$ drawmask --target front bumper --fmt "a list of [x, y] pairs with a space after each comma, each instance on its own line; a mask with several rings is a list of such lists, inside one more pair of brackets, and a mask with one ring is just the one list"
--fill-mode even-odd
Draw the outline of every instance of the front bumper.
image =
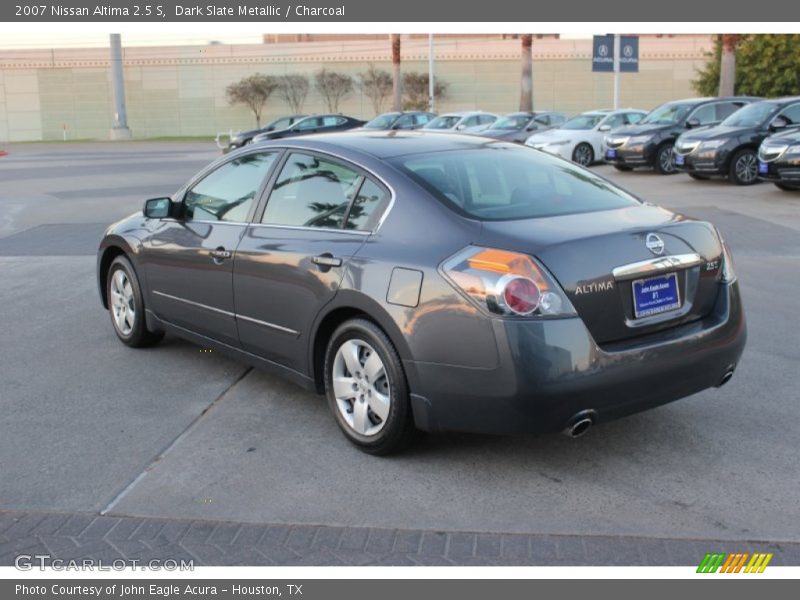
[[[707, 175], [723, 175], [727, 173], [726, 158], [728, 154], [714, 150], [709, 151], [696, 151], [683, 155], [675, 154], [675, 166], [676, 170], [687, 173], [695, 173]], [[678, 161], [682, 159], [682, 163]]]
[[489, 433], [551, 432], [563, 430], [577, 413], [590, 410], [597, 422], [607, 421], [664, 404], [720, 384], [726, 372], [735, 368], [743, 351], [746, 339], [746, 328], [738, 284], [722, 285], [713, 311], [703, 319], [669, 330], [600, 347], [595, 342], [579, 318], [530, 321], [495, 319], [493, 323], [500, 359], [496, 369], [478, 369], [406, 360], [404, 364], [412, 393], [412, 404], [417, 427], [429, 431], [459, 431]]
[[[615, 148], [604, 147], [603, 158], [606, 163], [622, 166], [635, 167], [650, 167], [654, 165], [655, 144], [647, 143], [649, 144], [625, 145]], [[613, 156], [609, 156], [609, 150], [613, 151]]]
[[[793, 185], [800, 185], [800, 155], [794, 155], [787, 157], [785, 156], [771, 162], [760, 162], [759, 167], [759, 177], [763, 180], [775, 183], [785, 183]], [[761, 166], [766, 164], [766, 167]], [[766, 171], [762, 170], [766, 168]]]

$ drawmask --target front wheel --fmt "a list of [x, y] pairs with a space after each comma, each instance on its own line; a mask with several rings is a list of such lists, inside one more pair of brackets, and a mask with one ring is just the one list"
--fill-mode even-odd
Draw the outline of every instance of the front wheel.
[[111, 263], [106, 280], [108, 309], [115, 332], [120, 340], [125, 344], [131, 347], [143, 347], [152, 345], [163, 339], [163, 332], [152, 332], [147, 329], [145, 320], [143, 296], [134, 268], [128, 259], [123, 256], [119, 256]]
[[752, 149], [744, 149], [737, 152], [733, 157], [730, 164], [728, 176], [730, 182], [739, 185], [751, 185], [758, 182], [758, 162], [756, 154]]
[[591, 145], [585, 142], [577, 145], [573, 151], [572, 157], [572, 161], [584, 167], [590, 166], [594, 161], [594, 151]]
[[331, 409], [341, 430], [351, 442], [365, 452], [376, 455], [385, 455], [393, 453], [405, 447], [416, 435], [410, 406], [408, 389], [401, 361], [391, 342], [383, 331], [370, 321], [363, 319], [353, 319], [342, 324], [334, 333], [327, 347], [324, 370], [326, 396]]
[[669, 143], [665, 143], [657, 149], [655, 159], [655, 168], [658, 173], [664, 175], [670, 175], [676, 172], [675, 162], [673, 150], [673, 144]]

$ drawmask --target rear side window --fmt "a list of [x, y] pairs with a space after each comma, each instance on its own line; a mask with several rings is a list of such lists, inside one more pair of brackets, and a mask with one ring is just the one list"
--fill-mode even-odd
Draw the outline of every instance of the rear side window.
[[314, 227], [360, 231], [374, 231], [388, 207], [391, 197], [388, 191], [381, 185], [352, 168], [337, 161], [302, 153], [292, 153], [283, 166], [269, 197], [261, 222], [265, 224], [302, 227]]
[[390, 196], [384, 189], [372, 180], [367, 178], [363, 183], [350, 210], [345, 227], [353, 230], [370, 231], [374, 230], [388, 207]]
[[780, 115], [789, 120], [790, 125], [795, 125], [800, 124], [800, 104], [793, 104], [781, 111]]
[[639, 201], [607, 181], [568, 162], [532, 149], [495, 145], [472, 150], [457, 150], [394, 158], [393, 163], [452, 209], [466, 216], [482, 220], [514, 220], [607, 210], [639, 205]]
[[258, 190], [278, 155], [274, 152], [252, 154], [241, 157], [226, 163], [211, 172], [187, 191], [184, 198], [184, 217], [189, 220], [244, 222], [247, 218]]
[[743, 105], [742, 103], [728, 102], [724, 102], [716, 104], [716, 113], [717, 119], [715, 120], [721, 121], [725, 119], [741, 108]]
[[716, 104], [708, 104], [698, 108], [691, 114], [690, 119], [697, 119], [700, 125], [706, 125], [711, 124], [717, 121], [716, 108]]

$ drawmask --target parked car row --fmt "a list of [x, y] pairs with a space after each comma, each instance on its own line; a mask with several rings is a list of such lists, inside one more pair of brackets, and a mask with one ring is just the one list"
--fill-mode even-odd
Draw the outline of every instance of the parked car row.
[[738, 185], [750, 185], [762, 180], [771, 181], [784, 190], [800, 190], [800, 97], [768, 99], [747, 96], [691, 99], [665, 103], [652, 111], [637, 126], [613, 130], [604, 139], [604, 160], [623, 172], [639, 167], [650, 167], [662, 174], [685, 173], [699, 181], [721, 176]]
[[724, 177], [737, 185], [749, 185], [762, 180], [771, 181], [784, 190], [800, 190], [800, 98], [763, 99], [751, 96], [696, 98], [666, 102], [649, 112], [632, 108], [612, 110], [608, 109], [588, 111], [568, 119], [563, 113], [551, 111], [516, 112], [504, 116], [482, 111], [449, 112], [439, 115], [423, 111], [393, 111], [382, 114], [367, 122], [340, 114], [295, 115], [279, 118], [260, 129], [241, 132], [231, 136], [229, 151], [252, 142], [360, 128], [371, 130], [415, 130], [471, 134], [524, 144], [585, 166], [604, 161], [620, 171], [630, 171], [639, 167], [651, 168], [664, 175], [682, 172], [697, 180]]

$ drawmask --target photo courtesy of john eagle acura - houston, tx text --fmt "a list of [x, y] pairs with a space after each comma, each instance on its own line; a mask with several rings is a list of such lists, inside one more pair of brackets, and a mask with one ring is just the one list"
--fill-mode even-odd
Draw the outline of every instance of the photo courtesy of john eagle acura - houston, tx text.
[[209, 165], [171, 196], [147, 200], [142, 211], [108, 227], [101, 241], [97, 263], [99, 290], [117, 337], [132, 348], [154, 344], [167, 332], [232, 355], [251, 365], [273, 371], [326, 396], [332, 413], [346, 437], [365, 452], [384, 455], [405, 447], [421, 431], [510, 433], [563, 431], [577, 437], [594, 425], [666, 403], [729, 382], [746, 344], [745, 319], [731, 255], [715, 226], [652, 205], [583, 167], [517, 143], [446, 133], [365, 130], [258, 142], [236, 149]]

